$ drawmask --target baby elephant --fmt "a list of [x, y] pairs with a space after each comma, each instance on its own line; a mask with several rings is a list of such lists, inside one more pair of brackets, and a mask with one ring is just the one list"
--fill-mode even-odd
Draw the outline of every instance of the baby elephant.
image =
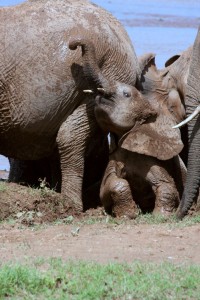
[[[113, 78], [108, 80], [101, 70], [96, 57], [94, 44], [83, 37], [74, 37], [70, 43], [70, 49], [75, 50], [80, 46], [84, 54], [83, 72], [91, 89], [83, 91], [95, 94], [95, 115], [99, 124], [103, 130], [108, 131], [113, 133], [117, 146], [110, 157], [110, 161], [107, 167], [100, 190], [100, 196], [106, 211], [118, 216], [126, 215], [133, 218], [137, 213], [137, 205], [144, 211], [159, 211], [165, 214], [172, 212], [174, 208], [178, 206], [180, 195], [182, 191], [185, 172], [184, 168], [178, 156], [183, 147], [180, 135], [180, 130], [172, 128], [175, 123], [174, 118], [167, 108], [167, 92], [163, 90], [159, 80], [152, 81], [152, 68], [154, 68], [152, 54], [143, 57], [140, 64], [141, 74], [136, 86], [126, 84]], [[156, 99], [157, 92], [162, 89], [162, 98]]]
[[[127, 150], [117, 146], [110, 156], [110, 160], [104, 175], [100, 191], [100, 197], [106, 211], [106, 212], [118, 217], [122, 216], [126, 216], [130, 218], [134, 218], [138, 215], [139, 211], [146, 212], [160, 213], [166, 216], [170, 215], [178, 206], [183, 188], [183, 183], [185, 178], [186, 172], [185, 166], [179, 156], [176, 156], [168, 160], [160, 160], [154, 157], [136, 153]], [[111, 146], [113, 143], [113, 137], [111, 137]]]
[[[119, 217], [124, 215], [133, 218], [138, 215], [138, 211], [158, 213], [168, 216], [177, 208], [182, 194], [186, 175], [186, 168], [179, 155], [183, 147], [180, 132], [172, 128], [176, 123], [176, 119], [173, 114], [169, 111], [167, 93], [163, 93], [163, 96], [158, 99], [156, 91], [161, 90], [159, 81], [152, 81], [152, 68], [156, 69], [154, 58], [151, 53], [142, 58], [140, 65], [142, 71], [140, 81], [138, 88], [142, 93], [142, 100], [136, 101], [135, 95], [129, 98], [131, 105], [121, 97], [118, 98], [118, 102], [115, 101], [115, 109], [118, 113], [115, 118], [122, 118], [126, 116], [126, 120], [136, 122], [133, 126], [124, 132], [120, 131], [120, 127], [114, 127], [110, 128], [111, 136], [111, 150], [110, 159], [101, 184], [100, 195], [101, 200], [107, 212]], [[108, 108], [105, 103], [106, 94], [101, 101], [101, 119], [99, 118], [100, 125], [108, 124]], [[151, 107], [157, 114], [153, 118], [145, 118], [145, 110], [144, 102], [149, 103]], [[121, 103], [125, 104], [121, 110]], [[115, 145], [113, 150], [113, 141]]]

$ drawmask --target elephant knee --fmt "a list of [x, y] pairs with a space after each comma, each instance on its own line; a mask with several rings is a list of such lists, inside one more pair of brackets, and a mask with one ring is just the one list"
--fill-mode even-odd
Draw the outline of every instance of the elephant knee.
[[107, 212], [112, 215], [117, 217], [126, 216], [130, 218], [135, 218], [138, 214], [138, 210], [136, 205], [132, 197], [132, 193], [128, 182], [124, 179], [116, 179], [111, 182], [110, 183], [109, 188], [109, 192], [108, 189], [106, 194], [105, 192], [103, 196], [101, 199], [103, 204], [106, 211]]
[[123, 196], [127, 191], [128, 188], [129, 190], [129, 185], [127, 181], [123, 179], [118, 179], [114, 178], [116, 179], [110, 179], [102, 188], [101, 186], [100, 197], [104, 205], [108, 201], [113, 203], [116, 202], [121, 199], [123, 202]]
[[157, 191], [156, 196], [156, 200], [155, 207], [153, 213], [155, 214], [160, 213], [167, 216], [168, 215], [169, 215], [177, 208], [180, 201], [179, 194], [175, 186], [176, 185], [170, 184], [163, 184], [165, 185], [161, 185]]

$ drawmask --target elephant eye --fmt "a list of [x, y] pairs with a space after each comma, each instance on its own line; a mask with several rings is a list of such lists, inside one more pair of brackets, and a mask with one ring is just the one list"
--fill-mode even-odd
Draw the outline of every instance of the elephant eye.
[[131, 97], [131, 93], [126, 91], [123, 91], [123, 95], [128, 98]]

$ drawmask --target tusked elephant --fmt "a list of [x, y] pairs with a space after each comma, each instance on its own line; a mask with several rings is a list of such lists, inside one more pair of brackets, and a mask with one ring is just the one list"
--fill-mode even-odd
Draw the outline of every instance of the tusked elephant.
[[151, 74], [152, 70], [152, 54], [145, 55], [140, 61], [141, 77], [136, 87], [119, 82], [115, 80], [108, 80], [102, 73], [98, 66], [95, 53], [95, 48], [93, 43], [83, 38], [75, 38], [70, 45], [70, 49], [75, 49], [80, 45], [84, 54], [83, 72], [87, 78], [88, 82], [93, 82], [91, 92], [99, 91], [96, 97], [97, 106], [95, 108], [95, 114], [98, 122], [102, 128], [108, 130], [112, 133], [111, 146], [116, 142], [116, 146], [112, 154], [103, 179], [100, 192], [100, 197], [107, 212], [110, 212], [117, 216], [126, 215], [132, 218], [137, 214], [136, 209], [137, 204], [144, 211], [148, 211], [152, 210], [166, 214], [170, 214], [178, 205], [183, 190], [183, 186], [186, 170], [182, 161], [178, 156], [183, 146], [181, 139], [180, 131], [172, 128], [176, 123], [176, 119], [171, 113], [168, 108], [165, 97], [160, 98], [159, 100], [155, 99], [155, 91], [160, 82], [152, 80]]
[[[188, 170], [184, 190], [177, 213], [177, 217], [181, 219], [187, 214], [193, 203], [195, 203], [199, 195], [200, 175], [200, 164], [198, 156], [199, 154], [199, 128], [198, 124], [199, 120], [198, 114], [200, 110], [199, 102], [200, 94], [199, 88], [200, 76], [200, 30], [199, 28], [194, 45], [190, 47], [179, 55], [176, 55], [170, 58], [166, 63], [164, 69], [160, 70], [155, 70], [154, 75], [156, 74], [158, 81], [160, 81], [160, 89], [157, 89], [157, 98], [163, 95], [166, 99], [167, 104], [169, 109], [174, 116], [177, 123], [182, 122], [174, 128], [181, 128], [182, 134], [182, 138], [184, 145], [184, 149], [180, 154], [187, 166]], [[183, 121], [183, 120], [187, 115], [187, 119]]]
[[186, 182], [183, 194], [177, 213], [177, 218], [181, 219], [187, 214], [193, 203], [197, 201], [198, 193], [199, 195], [200, 177], [200, 125], [199, 127], [200, 119], [200, 114], [199, 116], [200, 108], [200, 26], [194, 43], [189, 70], [189, 74], [187, 79], [186, 94], [185, 102], [186, 108], [186, 113], [188, 118], [175, 127], [179, 127], [187, 124], [188, 128], [189, 146], [187, 172]]
[[[89, 181], [93, 178], [100, 179], [108, 159], [107, 132], [101, 129], [96, 121], [96, 117], [101, 119], [101, 113], [94, 115], [94, 106], [101, 106], [100, 102], [95, 104], [95, 95], [82, 92], [89, 87], [88, 83], [83, 72], [83, 60], [81, 48], [74, 51], [69, 49], [70, 38], [80, 34], [85, 36], [89, 41], [93, 41], [95, 45], [97, 63], [108, 80], [115, 80], [135, 86], [139, 75], [139, 65], [132, 45], [129, 38], [122, 25], [107, 11], [86, 0], [29, 0], [22, 4], [12, 7], [0, 7], [0, 154], [19, 161], [45, 161], [51, 158], [54, 153], [58, 156], [61, 173], [61, 191], [71, 207], [79, 213], [83, 208], [82, 198], [83, 176], [86, 169], [90, 170]], [[93, 164], [89, 163], [92, 156]], [[86, 188], [90, 185], [86, 182]]]
[[[186, 88], [192, 51], [192, 47], [189, 48], [178, 55], [174, 55], [173, 57], [169, 58], [165, 65], [164, 69], [157, 69], [155, 61], [155, 55], [152, 55], [148, 62], [148, 73], [146, 77], [150, 78], [150, 86], [149, 88], [145, 82], [146, 89], [152, 89], [152, 93], [156, 101], [162, 101], [166, 104], [168, 109], [174, 118], [174, 119], [177, 124], [185, 119], [186, 113], [185, 109], [186, 105], [185, 101], [186, 97]], [[181, 137], [184, 144], [184, 147], [180, 154], [181, 157], [187, 166], [188, 148], [188, 135], [186, 127], [181, 127]], [[140, 64], [144, 60], [146, 55], [139, 57]]]

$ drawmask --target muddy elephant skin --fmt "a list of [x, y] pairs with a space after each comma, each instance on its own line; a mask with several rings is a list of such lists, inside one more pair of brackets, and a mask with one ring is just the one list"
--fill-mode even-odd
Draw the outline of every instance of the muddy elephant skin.
[[[94, 115], [94, 96], [84, 94], [83, 90], [88, 88], [88, 84], [83, 74], [82, 65], [82, 53], [80, 48], [74, 51], [69, 49], [70, 38], [80, 33], [95, 43], [97, 62], [103, 73], [108, 78], [121, 81], [134, 86], [139, 75], [139, 67], [133, 47], [127, 34], [122, 26], [110, 13], [86, 0], [30, 0], [22, 4], [12, 7], [6, 7], [0, 8], [0, 139], [0, 153], [8, 157], [20, 160], [40, 160], [48, 158], [57, 148], [59, 155], [62, 180], [61, 191], [67, 200], [77, 212], [83, 209], [82, 198], [82, 186], [84, 170], [84, 158], [88, 149], [95, 149], [97, 159], [99, 149], [89, 144], [99, 145], [98, 139], [105, 145], [106, 134], [99, 128]], [[95, 177], [98, 172], [98, 159], [93, 167]], [[104, 161], [106, 165], [108, 156], [106, 147]]]
[[[187, 81], [192, 52], [192, 46], [191, 46], [180, 54], [175, 55], [168, 59], [163, 69], [157, 69], [155, 61], [155, 56], [153, 53], [151, 58], [147, 54], [140, 57], [139, 58], [140, 65], [143, 65], [146, 60], [147, 70], [144, 71], [145, 76], [145, 80], [141, 80], [142, 88], [147, 95], [150, 90], [152, 95], [157, 102], [164, 102], [175, 121], [177, 123], [181, 122], [186, 116], [186, 109], [187, 105], [186, 100], [186, 93]], [[187, 126], [181, 128], [181, 135], [184, 147], [180, 155], [186, 165], [187, 165], [188, 151], [188, 135]]]
[[[162, 82], [162, 86], [166, 92], [168, 89], [168, 95], [172, 95], [171, 101], [169, 101], [169, 109], [175, 117], [177, 123], [181, 122], [185, 117], [189, 117], [199, 105], [200, 93], [199, 87], [200, 75], [200, 29], [199, 29], [193, 46], [190, 47], [179, 55], [176, 55], [170, 58], [166, 63], [166, 68], [159, 71], [159, 75]], [[181, 197], [180, 205], [177, 211], [177, 216], [180, 220], [187, 214], [193, 203], [196, 203], [199, 195], [200, 178], [199, 147], [200, 149], [199, 126], [199, 116], [198, 116], [181, 128], [183, 144], [185, 145], [183, 150], [180, 154], [187, 166], [187, 174], [185, 186], [182, 198]]]
[[136, 90], [136, 87], [114, 80], [107, 79], [102, 73], [98, 66], [96, 58], [94, 44], [84, 39], [78, 38], [70, 42], [70, 48], [75, 49], [80, 45], [84, 54], [83, 58], [84, 62], [83, 67], [84, 73], [88, 80], [93, 83], [93, 89], [89, 92], [95, 92], [96, 88], [99, 92], [96, 97], [96, 101], [98, 104], [95, 108], [95, 114], [99, 123], [102, 128], [109, 128], [111, 135], [111, 149], [114, 143], [113, 139], [116, 143], [116, 148], [110, 156], [110, 160], [108, 165], [101, 185], [100, 196], [106, 211], [118, 216], [125, 215], [134, 218], [137, 204], [144, 211], [148, 211], [153, 210], [167, 215], [173, 212], [178, 205], [183, 188], [184, 179], [186, 170], [184, 164], [178, 156], [183, 146], [179, 129], [171, 128], [176, 124], [176, 120], [169, 109], [166, 97], [155, 98], [160, 85], [160, 81], [153, 78], [152, 73], [155, 68], [154, 61], [151, 54], [148, 54], [140, 60], [140, 80]]
[[169, 160], [158, 160], [157, 158], [132, 152], [119, 147], [118, 146], [110, 156], [110, 160], [104, 175], [100, 191], [100, 197], [103, 205], [107, 213], [117, 217], [122, 217], [135, 218], [140, 212], [149, 213], [160, 214], [167, 217], [175, 211], [179, 204], [183, 189], [186, 173], [186, 169], [181, 159], [177, 156]]

